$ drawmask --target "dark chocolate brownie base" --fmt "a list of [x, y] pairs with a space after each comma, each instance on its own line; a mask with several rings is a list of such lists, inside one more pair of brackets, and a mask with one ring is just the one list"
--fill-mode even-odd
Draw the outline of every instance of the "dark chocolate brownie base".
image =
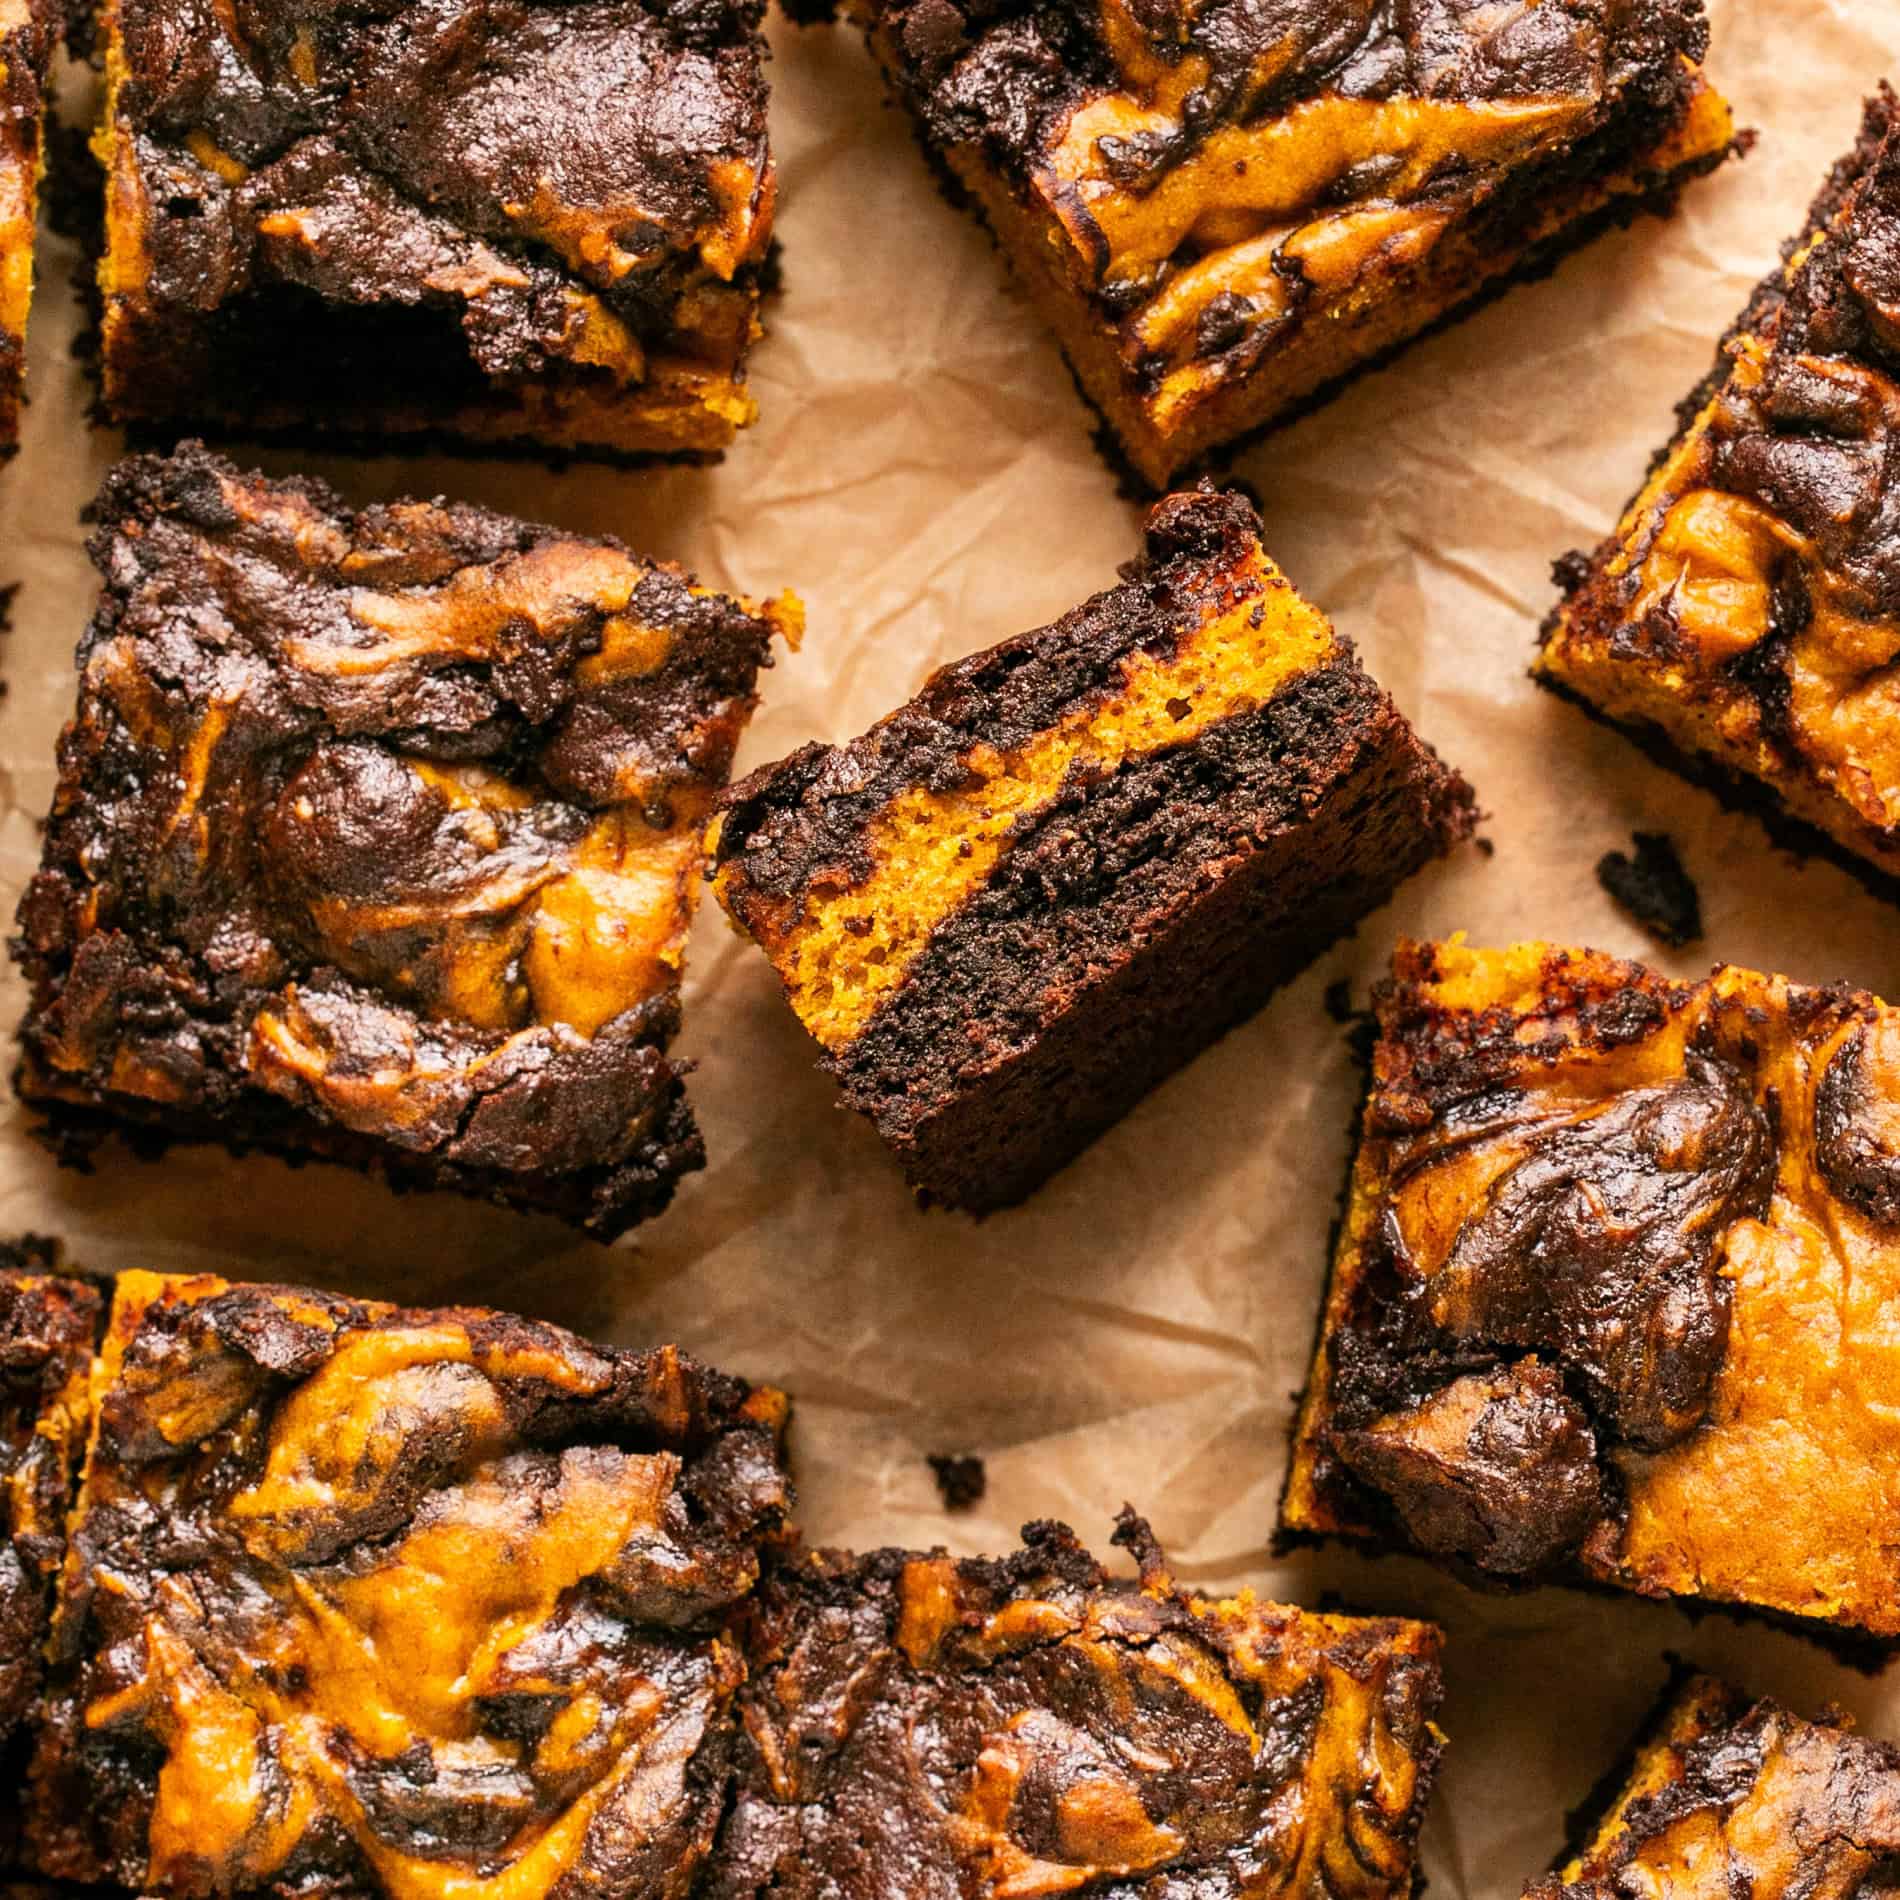
[[[871, 1116], [924, 1198], [981, 1213], [1018, 1202], [1132, 1107], [1150, 1088], [1260, 1006], [1271, 993], [1387, 899], [1406, 877], [1468, 834], [1476, 819], [1468, 789], [1450, 775], [1355, 663], [1342, 661], [1299, 677], [1256, 714], [1224, 722], [1193, 745], [1139, 760], [1101, 785], [1076, 787], [1013, 847], [1001, 877], [938, 928], [902, 987], [844, 1054], [827, 1062], [850, 1106]], [[1078, 1009], [1090, 968], [1118, 960], [1132, 939], [1146, 940]]]

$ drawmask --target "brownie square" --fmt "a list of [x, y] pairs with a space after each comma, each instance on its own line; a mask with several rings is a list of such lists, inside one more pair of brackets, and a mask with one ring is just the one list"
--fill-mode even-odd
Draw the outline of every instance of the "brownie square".
[[1054, 623], [938, 672], [913, 701], [846, 746], [810, 745], [731, 789], [713, 831], [716, 892], [731, 918], [764, 948], [850, 1107], [869, 1116], [926, 1198], [975, 1211], [1019, 1201], [1119, 1116], [1387, 898], [1403, 879], [1467, 835], [1475, 819], [1470, 788], [1424, 744], [1321, 614], [1301, 599], [1260, 548], [1258, 516], [1241, 496], [1201, 490], [1158, 503], [1130, 577]]
[[1841, 1719], [1806, 1722], [1772, 1701], [1751, 1702], [1741, 1691], [1710, 1677], [1693, 1677], [1672, 1693], [1635, 1750], [1628, 1774], [1601, 1823], [1558, 1874], [1530, 1883], [1524, 1900], [1618, 1900], [1637, 1893], [1649, 1900], [1702, 1900], [1702, 1896], [1746, 1894], [1753, 1900], [1810, 1900], [1811, 1895], [1880, 1900], [1900, 1889], [1900, 1749], [1854, 1736]]
[[1142, 1553], [1141, 1583], [1110, 1580], [1063, 1525], [1028, 1526], [1023, 1550], [999, 1559], [956, 1560], [941, 1552], [818, 1553], [773, 1570], [754, 1599], [736, 1794], [706, 1881], [705, 1900], [830, 1900], [834, 1895], [1088, 1895], [1093, 1900], [1276, 1900], [1324, 1893], [1334, 1900], [1401, 1900], [1413, 1892], [1415, 1841], [1438, 1758], [1439, 1632], [1425, 1623], [1310, 1614], [1246, 1596], [1212, 1603], [1177, 1589], [1144, 1524], [1125, 1513], [1116, 1539]]
[[27, 1728], [38, 1707], [54, 1588], [65, 1547], [66, 1520], [90, 1423], [89, 1372], [104, 1310], [97, 1287], [59, 1272], [57, 1249], [50, 1241], [29, 1237], [0, 1244], [0, 1886], [15, 1863], [20, 1817], [12, 1791], [23, 1781]]
[[22, 900], [15, 952], [32, 985], [19, 1087], [69, 1154], [82, 1155], [115, 1120], [158, 1138], [207, 1139], [371, 1166], [399, 1184], [441, 1186], [562, 1217], [605, 1239], [662, 1208], [704, 1152], [667, 1047], [677, 1028], [683, 947], [700, 879], [700, 835], [745, 723], [774, 632], [796, 633], [795, 601], [756, 606], [701, 590], [676, 568], [469, 506], [409, 501], [354, 511], [317, 483], [264, 481], [190, 444], [170, 458], [125, 461], [106, 479], [90, 551], [104, 578], [102, 601], [81, 645], [78, 711], [59, 743], [60, 773], [40, 868]]
[[33, 259], [48, 68], [57, 37], [60, 9], [54, 0], [8, 0], [0, 9], [0, 459], [17, 450], [25, 368], [25, 337], [34, 277]]
[[1867, 104], [1859, 142], [1826, 181], [1804, 228], [1723, 342], [1713, 376], [1682, 405], [1680, 430], [1595, 558], [1562, 564], [1568, 595], [1546, 629], [1537, 676], [1734, 796], [1890, 880], [1900, 873], [1900, 718], [1891, 683], [1900, 617], [1900, 103], [1885, 85]]
[[1262, 7], [1231, 0], [1127, 6], [1119, 0], [1057, 0], [1035, 6], [952, 0], [847, 0], [931, 158], [982, 213], [1134, 472], [1155, 489], [1223, 443], [1308, 407], [1344, 378], [1511, 278], [1533, 272], [1610, 221], [1670, 206], [1682, 181], [1715, 167], [1735, 146], [1731, 112], [1700, 74], [1708, 37], [1701, 0], [1641, 0], [1496, 7], [1442, 0], [1397, 7], [1298, 0]]
[[110, 82], [95, 144], [106, 174], [101, 373], [104, 411], [117, 422], [393, 438], [418, 435], [620, 456], [708, 455], [754, 417], [743, 366], [756, 333], [777, 188], [767, 132], [758, 0], [410, 0], [345, 8], [301, 0], [220, 8], [189, 0], [99, 0], [97, 26]]
[[731, 1700], [745, 1670], [729, 1621], [783, 1522], [782, 1395], [710, 1371], [672, 1348], [641, 1352], [590, 1346], [553, 1326], [472, 1309], [402, 1310], [300, 1289], [129, 1273], [119, 1280], [98, 1374], [98, 1411], [55, 1611], [50, 1690], [28, 1790], [28, 1843], [40, 1873], [171, 1897], [273, 1892], [428, 1900], [483, 1885], [530, 1900], [599, 1891], [632, 1900], [685, 1900], [717, 1827], [729, 1777]]
[[1411, 1547], [1494, 1581], [1565, 1579], [1775, 1613], [1811, 1635], [1900, 1638], [1900, 1468], [1892, 1321], [1900, 1290], [1900, 1011], [1847, 986], [1818, 989], [1726, 965], [1691, 983], [1603, 955], [1536, 944], [1489, 952], [1454, 941], [1402, 945], [1375, 1002], [1379, 1032], [1362, 1134], [1283, 1508], [1284, 1529]]

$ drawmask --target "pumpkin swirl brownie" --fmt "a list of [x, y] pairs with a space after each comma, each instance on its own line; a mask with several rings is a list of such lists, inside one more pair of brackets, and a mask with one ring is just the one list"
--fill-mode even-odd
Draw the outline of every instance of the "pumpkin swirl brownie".
[[22, 899], [15, 953], [32, 985], [19, 1086], [67, 1154], [80, 1159], [113, 1121], [157, 1138], [209, 1139], [373, 1167], [400, 1184], [445, 1187], [565, 1218], [606, 1239], [661, 1208], [704, 1152], [667, 1047], [677, 1028], [684, 942], [700, 881], [700, 840], [777, 633], [796, 634], [795, 601], [759, 607], [702, 590], [676, 569], [472, 507], [410, 501], [353, 512], [320, 484], [264, 481], [188, 444], [170, 459], [132, 458], [107, 477], [92, 546], [104, 596], [81, 646], [78, 712], [64, 734], [41, 868]]
[[175, 1898], [263, 1891], [434, 1900], [482, 1889], [525, 1900], [600, 1891], [635, 1900], [686, 1900], [712, 1842], [729, 1782], [732, 1700], [745, 1668], [731, 1619], [783, 1524], [782, 1395], [714, 1373], [674, 1350], [597, 1349], [552, 1326], [473, 1309], [403, 1310], [297, 1289], [132, 1273], [121, 1277], [93, 1383], [97, 1406], [54, 1614], [47, 1697], [26, 1801], [29, 1856], [40, 1874]]
[[428, 435], [616, 456], [707, 455], [754, 416], [743, 367], [756, 333], [776, 201], [757, 0], [399, 0], [364, 8], [285, 0], [266, 8], [197, 7], [182, 0], [97, 0], [108, 87], [94, 145], [106, 175], [105, 243], [100, 268], [102, 405], [112, 421], [381, 438]]
[[61, 9], [55, 0], [0, 0], [0, 457], [17, 450], [25, 365], [25, 337], [34, 278], [33, 259], [48, 70], [58, 33]]
[[739, 1695], [743, 1721], [734, 1801], [705, 1884], [705, 1900], [920, 1900], [939, 1895], [1090, 1896], [1092, 1900], [1402, 1900], [1413, 1892], [1414, 1845], [1438, 1757], [1439, 1632], [1425, 1623], [1311, 1615], [1246, 1596], [1212, 1603], [1178, 1590], [1144, 1525], [1125, 1514], [1116, 1539], [1142, 1554], [1141, 1582], [1110, 1581], [1063, 1525], [1029, 1525], [1023, 1550], [998, 1560], [959, 1560], [937, 1553], [814, 1554], [775, 1568], [748, 1607], [752, 1676]]
[[1674, 1693], [1638, 1745], [1627, 1781], [1580, 1852], [1556, 1874], [1527, 1886], [1524, 1900], [1620, 1900], [1637, 1893], [1649, 1900], [1701, 1900], [1746, 1893], [1753, 1900], [1886, 1900], [1900, 1888], [1900, 1749], [1854, 1736], [1839, 1722], [1808, 1723], [1771, 1701], [1752, 1702], [1728, 1684], [1697, 1676]]
[[1616, 530], [1592, 559], [1559, 564], [1568, 595], [1546, 630], [1537, 677], [1752, 804], [1764, 807], [1888, 879], [1900, 874], [1900, 718], [1892, 664], [1900, 649], [1900, 103], [1885, 86], [1867, 105], [1859, 144], [1832, 172], [1785, 264], [1762, 285], [1721, 348], [1714, 377], [1684, 405], [1682, 426]]
[[1900, 1012], [1845, 985], [1822, 990], [1728, 966], [1688, 983], [1601, 954], [1534, 944], [1481, 952], [1453, 942], [1403, 945], [1375, 1001], [1379, 1031], [1362, 1135], [1284, 1503], [1283, 1529], [1406, 1545], [1498, 1580], [1569, 1579], [1780, 1614], [1814, 1635], [1900, 1638], [1900, 1444], [1892, 1428], [1891, 1320], [1900, 1298]]
[[1718, 164], [1736, 145], [1730, 110], [1700, 73], [1708, 35], [1700, 0], [1518, 0], [1492, 7], [1447, 0], [1397, 7], [1366, 0], [1186, 0], [973, 4], [971, 0], [847, 0], [931, 156], [979, 207], [1135, 472], [1157, 489], [1219, 444], [1297, 411], [1346, 376], [1508, 278], [1531, 271], [1613, 218], [1668, 205], [1681, 182]]
[[1237, 1021], [1474, 824], [1471, 790], [1418, 737], [1322, 615], [1302, 600], [1260, 549], [1258, 519], [1242, 497], [1205, 491], [1166, 498], [1148, 516], [1144, 554], [1124, 581], [1054, 623], [939, 671], [913, 701], [846, 746], [810, 745], [731, 789], [709, 838], [719, 902], [767, 953], [849, 1106], [871, 1117], [925, 1198], [977, 1211], [1020, 1200], [1169, 1073]]
[[57, 1271], [53, 1244], [31, 1238], [0, 1244], [0, 1886], [16, 1852], [18, 1818], [10, 1792], [23, 1782], [28, 1721], [38, 1707], [54, 1586], [65, 1548], [65, 1522], [90, 1421], [89, 1375], [104, 1305], [95, 1286]]

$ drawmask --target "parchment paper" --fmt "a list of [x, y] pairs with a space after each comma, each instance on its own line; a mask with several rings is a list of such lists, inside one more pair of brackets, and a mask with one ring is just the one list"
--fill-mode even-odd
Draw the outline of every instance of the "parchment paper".
[[[1833, 1698], [1900, 1740], [1900, 1668], [1870, 1682], [1783, 1634], [1559, 1591], [1486, 1599], [1407, 1559], [1269, 1555], [1292, 1397], [1303, 1378], [1359, 1084], [1322, 992], [1344, 975], [1361, 1003], [1399, 932], [1586, 941], [1693, 975], [1718, 958], [1900, 994], [1900, 916], [1831, 867], [1802, 864], [1525, 678], [1553, 556], [1604, 534], [1726, 326], [1856, 129], [1860, 100], [1900, 50], [1900, 0], [1711, 0], [1714, 76], [1763, 136], [1752, 157], [1693, 189], [1675, 222], [1642, 221], [1430, 343], [1238, 464], [1265, 497], [1268, 545], [1299, 586], [1333, 615], [1426, 735], [1479, 786], [1494, 847], [1427, 872], [1247, 1026], [1199, 1059], [1022, 1209], [981, 1223], [917, 1212], [871, 1130], [839, 1110], [764, 961], [707, 904], [695, 933], [683, 1047], [712, 1159], [667, 1215], [612, 1251], [455, 1197], [397, 1197], [347, 1172], [185, 1150], [154, 1166], [109, 1149], [91, 1177], [63, 1174], [28, 1140], [17, 1104], [0, 1107], [0, 1229], [62, 1233], [80, 1261], [311, 1281], [405, 1300], [485, 1300], [630, 1343], [667, 1339], [793, 1393], [802, 1523], [815, 1541], [1002, 1549], [1027, 1517], [1064, 1516], [1100, 1549], [1124, 1498], [1148, 1512], [1188, 1581], [1434, 1615], [1449, 1627], [1449, 1756], [1424, 1847], [1434, 1893], [1511, 1900], [1561, 1845], [1565, 1816], [1626, 1742], [1674, 1649], [1811, 1709]], [[853, 33], [772, 29], [786, 285], [754, 367], [764, 418], [717, 469], [641, 474], [446, 460], [300, 458], [355, 500], [440, 491], [625, 540], [727, 587], [805, 595], [810, 637], [769, 676], [741, 768], [859, 730], [909, 695], [929, 668], [1049, 619], [1106, 583], [1135, 549], [1138, 515], [1095, 456], [1069, 377], [978, 229], [943, 203]], [[8, 916], [33, 862], [92, 584], [77, 517], [119, 444], [86, 426], [64, 244], [43, 242], [24, 450], [0, 476], [0, 579], [23, 583], [0, 661], [0, 899]], [[1637, 827], [1671, 831], [1703, 890], [1707, 943], [1668, 957], [1609, 906], [1591, 867]], [[923, 1458], [937, 1449], [983, 1453], [990, 1492], [977, 1512], [946, 1516]], [[21, 987], [0, 977], [0, 1022], [18, 1021]]]

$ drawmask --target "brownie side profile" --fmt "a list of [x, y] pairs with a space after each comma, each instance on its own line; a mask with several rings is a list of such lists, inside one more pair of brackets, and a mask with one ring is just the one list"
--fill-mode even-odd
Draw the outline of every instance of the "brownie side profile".
[[1885, 85], [1867, 103], [1858, 144], [1832, 171], [1783, 265], [1762, 284], [1719, 350], [1715, 374], [1684, 403], [1678, 432], [1612, 535], [1591, 559], [1559, 564], [1567, 596], [1545, 629], [1536, 676], [1739, 802], [1761, 810], [1794, 841], [1838, 853], [1888, 887], [1900, 872], [1900, 755], [1889, 678], [1900, 605], [1900, 103]]
[[0, 459], [17, 451], [24, 390], [25, 340], [34, 276], [33, 257], [48, 70], [60, 23], [58, 0], [11, 0], [0, 16]]
[[969, 5], [968, 0], [847, 0], [930, 156], [983, 213], [1136, 474], [1156, 490], [1222, 443], [1303, 410], [1344, 379], [1512, 276], [1533, 273], [1613, 219], [1672, 205], [1677, 188], [1736, 149], [1732, 114], [1700, 73], [1708, 36], [1701, 0], [1579, 0], [1495, 9], [1439, 0], [1400, 9], [1350, 0], [1288, 0], [1263, 8], [1232, 0], [1131, 9], [1114, 0]]
[[1387, 897], [1400, 881], [1467, 835], [1475, 818], [1471, 791], [1418, 737], [1323, 617], [1298, 596], [1261, 551], [1258, 518], [1244, 498], [1204, 491], [1167, 498], [1150, 513], [1143, 556], [1126, 581], [1054, 623], [938, 672], [911, 703], [847, 746], [810, 746], [731, 789], [712, 833], [715, 888], [730, 917], [765, 949], [850, 1107], [870, 1117], [927, 1200], [978, 1211], [1016, 1202]]
[[1246, 1597], [1211, 1603], [1177, 1589], [1145, 1525], [1125, 1513], [1117, 1538], [1142, 1553], [1141, 1583], [1110, 1580], [1064, 1525], [1033, 1524], [1013, 1556], [959, 1561], [940, 1552], [816, 1553], [773, 1569], [749, 1609], [751, 1676], [744, 1688], [736, 1796], [705, 1883], [705, 1900], [917, 1900], [951, 1894], [1089, 1895], [1089, 1900], [1400, 1899], [1413, 1891], [1415, 1841], [1438, 1757], [1439, 1633], [1426, 1623], [1313, 1615]]
[[80, 651], [78, 711], [59, 742], [60, 773], [38, 873], [23, 896], [14, 951], [31, 984], [19, 1085], [67, 1156], [81, 1158], [115, 1122], [152, 1139], [207, 1139], [372, 1167], [399, 1185], [438, 1186], [564, 1217], [605, 1240], [662, 1208], [704, 1152], [667, 1047], [677, 1028], [684, 939], [700, 883], [700, 835], [747, 718], [774, 633], [796, 634], [795, 601], [756, 606], [701, 590], [677, 569], [469, 506], [408, 501], [353, 512], [320, 484], [247, 476], [198, 446], [119, 464], [101, 490], [91, 551], [105, 585]]
[[109, 79], [95, 146], [105, 173], [105, 246], [99, 269], [101, 403], [112, 421], [249, 434], [335, 433], [392, 447], [413, 436], [586, 454], [704, 457], [723, 448], [756, 411], [744, 381], [770, 250], [777, 180], [767, 130], [760, 0], [405, 0], [363, 9], [299, 1], [237, 12], [172, 0], [100, 0], [95, 24]]
[[90, 1372], [104, 1305], [94, 1284], [60, 1272], [58, 1250], [51, 1241], [27, 1237], [0, 1244], [0, 1888], [15, 1864], [21, 1819], [14, 1792], [24, 1783], [30, 1723], [38, 1709], [54, 1588], [64, 1551], [66, 1523], [90, 1423]]
[[1410, 1547], [1494, 1584], [1570, 1580], [1775, 1613], [1818, 1637], [1900, 1638], [1900, 1444], [1894, 1439], [1890, 1324], [1900, 1280], [1900, 1012], [1850, 987], [1813, 988], [1726, 965], [1691, 983], [1600, 954], [1536, 944], [1485, 952], [1452, 942], [1402, 945], [1375, 1002], [1379, 1033], [1357, 1160], [1283, 1505], [1283, 1530]]
[[28, 1849], [42, 1875], [177, 1897], [264, 1891], [431, 1900], [478, 1881], [526, 1898], [605, 1891], [632, 1900], [686, 1900], [710, 1846], [730, 1778], [731, 1702], [745, 1667], [730, 1623], [784, 1517], [783, 1396], [710, 1371], [671, 1347], [642, 1352], [592, 1347], [553, 1326], [473, 1309], [401, 1310], [301, 1289], [129, 1273], [119, 1280], [98, 1373], [98, 1410], [55, 1610], [48, 1699], [28, 1791]]
[[1807, 1722], [1772, 1701], [1751, 1702], [1738, 1689], [1710, 1677], [1693, 1677], [1674, 1692], [1636, 1752], [1629, 1779], [1587, 1844], [1558, 1872], [1526, 1887], [1524, 1900], [1620, 1900], [1637, 1893], [1649, 1900], [1702, 1900], [1702, 1896], [1747, 1894], [1753, 1900], [1882, 1900], [1900, 1887], [1900, 1749], [1852, 1735], [1840, 1721]]

